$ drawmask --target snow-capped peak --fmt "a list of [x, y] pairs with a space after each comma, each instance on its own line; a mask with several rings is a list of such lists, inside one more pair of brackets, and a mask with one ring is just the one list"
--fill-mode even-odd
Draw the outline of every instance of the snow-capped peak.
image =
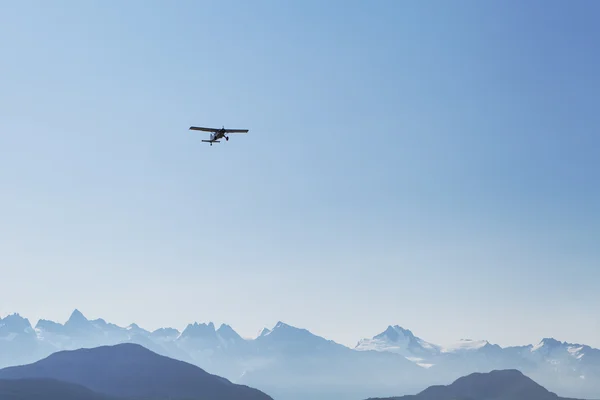
[[274, 325], [273, 331], [277, 329], [283, 329], [292, 328], [291, 326], [280, 321], [278, 321], [275, 326]]
[[377, 335], [372, 339], [382, 339], [386, 338], [394, 342], [398, 341], [402, 338], [415, 338], [414, 334], [409, 330], [403, 328], [397, 325], [393, 326], [390, 325], [383, 333]]
[[553, 338], [543, 338], [539, 343], [535, 345], [531, 348], [531, 352], [537, 352], [543, 349], [549, 350], [555, 348], [559, 347], [564, 344], [563, 343]]
[[265, 327], [266, 328], [264, 328], [258, 333], [257, 337], [262, 337], [270, 333], [271, 331], [271, 330]]
[[396, 325], [390, 326], [383, 332], [375, 336], [371, 339], [364, 339], [359, 341], [355, 349], [361, 351], [374, 351], [391, 352], [402, 355], [412, 360], [422, 361], [422, 358], [434, 355], [439, 352], [439, 347], [431, 343], [425, 341], [417, 337], [409, 330]]
[[286, 335], [286, 336], [295, 335], [293, 336], [300, 335], [315, 336], [307, 330], [295, 327], [287, 324], [283, 322], [279, 321], [270, 332], [269, 332], [264, 336], [273, 336], [275, 333], [277, 336]]
[[273, 328], [273, 329], [270, 330], [266, 328], [263, 329], [258, 337], [260, 338], [272, 335], [275, 333], [281, 334], [282, 331], [291, 331], [298, 330], [298, 328], [293, 327], [280, 321], [278, 321]]

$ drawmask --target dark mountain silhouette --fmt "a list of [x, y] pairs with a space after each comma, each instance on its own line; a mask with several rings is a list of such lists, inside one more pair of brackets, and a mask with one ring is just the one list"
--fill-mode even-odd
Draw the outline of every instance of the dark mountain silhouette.
[[89, 349], [82, 349], [55, 353], [44, 359], [32, 364], [0, 370], [0, 379], [48, 378], [81, 385], [95, 392], [112, 396], [135, 398], [162, 399], [227, 400], [233, 399], [248, 400], [273, 400], [269, 396], [253, 388], [234, 384], [224, 378], [210, 374], [198, 367], [187, 363], [159, 355], [137, 344], [126, 343], [113, 346], [105, 346]]
[[557, 400], [559, 396], [550, 392], [541, 386], [525, 376], [517, 370], [502, 370], [489, 373], [475, 373], [459, 379], [451, 385], [447, 387], [439, 386], [432, 387], [425, 390], [420, 397], [426, 399], [456, 398], [457, 397], [481, 400], [487, 399], [536, 400]]
[[79, 385], [48, 379], [20, 379], [16, 380], [0, 380], [0, 399], [5, 400], [118, 400], [116, 398], [94, 392], [89, 389]]
[[458, 379], [448, 386], [433, 386], [428, 388], [416, 395], [389, 398], [385, 400], [567, 400], [551, 392], [516, 370], [496, 370], [488, 373], [474, 373]]

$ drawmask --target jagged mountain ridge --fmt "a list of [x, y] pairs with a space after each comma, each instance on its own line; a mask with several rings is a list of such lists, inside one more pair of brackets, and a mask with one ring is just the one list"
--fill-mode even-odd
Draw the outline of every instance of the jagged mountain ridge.
[[[284, 389], [283, 382], [289, 387], [318, 385], [335, 383], [335, 390], [362, 385], [366, 388], [375, 381], [389, 393], [395, 388], [410, 388], [416, 390], [433, 384], [446, 382], [471, 373], [514, 368], [524, 371], [551, 389], [571, 397], [600, 397], [600, 351], [589, 346], [566, 343], [547, 338], [535, 345], [502, 348], [483, 340], [462, 340], [450, 346], [432, 344], [414, 335], [410, 330], [394, 325], [370, 339], [364, 339], [353, 349], [315, 335], [308, 331], [279, 322], [271, 329], [264, 328], [254, 339], [243, 339], [231, 326], [223, 324], [217, 330], [213, 323], [191, 323], [181, 332], [173, 328], [162, 328], [151, 332], [133, 324], [126, 327], [120, 327], [100, 319], [89, 320], [76, 309], [64, 324], [40, 319], [33, 329], [28, 320], [16, 314], [0, 319], [0, 367], [36, 361], [56, 351], [123, 343], [137, 343], [159, 354], [188, 362], [233, 381], [267, 389], [276, 382], [280, 383], [273, 393]], [[367, 397], [380, 392], [364, 392]], [[393, 378], [400, 375], [402, 379]]]
[[540, 361], [545, 357], [555, 357], [559, 351], [573, 361], [577, 360], [581, 361], [586, 360], [600, 361], [600, 350], [586, 345], [562, 342], [552, 338], [545, 338], [535, 345], [504, 347], [482, 340], [462, 339], [457, 342], [445, 346], [430, 343], [416, 336], [409, 330], [396, 325], [388, 327], [384, 332], [369, 339], [362, 339], [354, 348], [359, 351], [368, 351], [391, 352], [401, 354], [410, 359], [415, 360], [419, 363], [425, 361], [431, 362], [443, 361], [444, 357], [451, 359], [470, 357], [477, 354], [517, 356], [532, 361]]

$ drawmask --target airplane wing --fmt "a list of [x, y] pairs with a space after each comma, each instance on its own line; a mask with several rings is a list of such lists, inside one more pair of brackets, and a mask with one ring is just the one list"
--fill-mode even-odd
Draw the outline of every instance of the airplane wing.
[[202, 127], [197, 127], [193, 126], [188, 129], [190, 130], [195, 130], [209, 132], [217, 132], [221, 129], [208, 128]]
[[250, 131], [246, 129], [225, 129], [225, 132], [228, 133], [247, 133]]

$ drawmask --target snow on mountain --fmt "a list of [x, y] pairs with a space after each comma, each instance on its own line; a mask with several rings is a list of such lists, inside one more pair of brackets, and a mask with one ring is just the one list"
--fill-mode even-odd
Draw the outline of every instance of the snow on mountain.
[[441, 347], [441, 353], [456, 353], [476, 351], [481, 349], [490, 344], [488, 341], [484, 340], [461, 339], [457, 342], [447, 345]]
[[531, 347], [531, 352], [535, 352], [547, 354], [552, 351], [563, 346], [565, 344], [553, 338], [543, 338], [539, 343]]
[[264, 328], [260, 331], [256, 337], [257, 337], [257, 338], [265, 335], [269, 333], [270, 331], [271, 333], [271, 330], [265, 327], [266, 328]]
[[555, 367], [559, 365], [580, 366], [594, 365], [598, 367], [600, 372], [600, 350], [586, 345], [562, 342], [552, 338], [545, 338], [535, 345], [529, 347], [530, 351], [530, 356], [539, 360], [541, 359]]
[[415, 362], [420, 366], [428, 368], [434, 365], [427, 361], [440, 353], [440, 347], [415, 336], [411, 331], [396, 325], [390, 326], [382, 333], [373, 337], [372, 339], [363, 339], [359, 341], [355, 349], [359, 351], [371, 351], [388, 352], [402, 355], [411, 361]]
[[273, 327], [274, 328], [261, 337], [276, 337], [280, 339], [284, 339], [293, 340], [304, 338], [312, 338], [316, 336], [311, 333], [305, 329], [297, 328], [280, 321]]

